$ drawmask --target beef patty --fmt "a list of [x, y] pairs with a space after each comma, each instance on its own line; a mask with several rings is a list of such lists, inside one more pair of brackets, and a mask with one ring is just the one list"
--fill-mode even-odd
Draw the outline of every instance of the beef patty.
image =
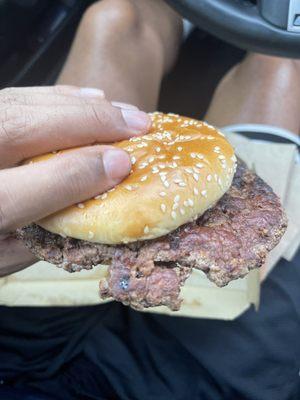
[[174, 310], [178, 310], [182, 301], [179, 298], [180, 290], [193, 268], [202, 270], [212, 282], [221, 287], [233, 280], [244, 276], [252, 269], [260, 267], [265, 261], [267, 254], [279, 241], [286, 229], [287, 220], [278, 198], [267, 184], [253, 172], [249, 170], [243, 162], [239, 160], [237, 170], [230, 189], [217, 204], [196, 220], [185, 225], [165, 236], [156, 239], [117, 246], [98, 244], [70, 238], [65, 238], [49, 232], [34, 224], [18, 230], [18, 236], [38, 258], [47, 261], [72, 272], [91, 268], [98, 264], [109, 264], [108, 277], [100, 282], [100, 297], [105, 298], [111, 297], [134, 308], [139, 309], [161, 305], [165, 305]]

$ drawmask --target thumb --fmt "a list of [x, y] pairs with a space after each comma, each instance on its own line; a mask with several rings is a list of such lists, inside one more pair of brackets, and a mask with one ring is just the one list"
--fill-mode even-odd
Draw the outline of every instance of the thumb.
[[0, 219], [0, 233], [6, 232], [40, 219], [71, 205], [78, 203], [96, 196], [112, 188], [129, 174], [131, 167], [129, 155], [123, 150], [110, 146], [92, 146], [47, 156], [48, 160], [40, 156], [31, 164], [0, 171], [0, 180], [1, 184], [0, 191], [1, 196]]

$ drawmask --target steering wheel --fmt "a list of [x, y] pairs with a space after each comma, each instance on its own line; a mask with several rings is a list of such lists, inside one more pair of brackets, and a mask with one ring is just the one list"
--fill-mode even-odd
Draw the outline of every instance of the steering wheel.
[[300, 58], [300, 0], [198, 0], [167, 0], [181, 15], [192, 22], [200, 28], [230, 43], [247, 50], [273, 55], [297, 58]]

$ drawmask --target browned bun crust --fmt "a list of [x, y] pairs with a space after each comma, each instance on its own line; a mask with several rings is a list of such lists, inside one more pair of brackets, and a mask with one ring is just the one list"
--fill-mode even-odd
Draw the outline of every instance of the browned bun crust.
[[[133, 164], [131, 174], [113, 190], [82, 203], [67, 208], [38, 222], [39, 225], [53, 233], [98, 243], [111, 244], [125, 243], [156, 238], [172, 231], [202, 214], [219, 200], [230, 187], [236, 167], [236, 160], [232, 146], [228, 143], [223, 134], [213, 127], [203, 122], [172, 114], [152, 113], [153, 124], [149, 134], [140, 137], [136, 137], [114, 144], [129, 153]], [[35, 162], [57, 155], [49, 154], [30, 160]]]

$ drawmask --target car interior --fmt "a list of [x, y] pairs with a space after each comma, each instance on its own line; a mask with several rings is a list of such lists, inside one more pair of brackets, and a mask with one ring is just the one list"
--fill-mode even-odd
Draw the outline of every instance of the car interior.
[[[193, 26], [183, 44], [175, 67], [164, 80], [160, 97], [159, 110], [166, 112], [170, 111], [199, 118], [204, 115], [215, 88], [221, 78], [231, 67], [242, 59], [247, 50], [282, 56], [299, 57], [300, 9], [299, 2], [291, 0], [221, 0], [209, 1], [188, 0], [183, 2], [172, 0], [168, 2], [188, 20], [192, 22]], [[15, 86], [50, 85], [54, 83], [65, 60], [80, 19], [86, 8], [94, 2], [93, 0], [0, 0], [0, 56], [2, 61], [0, 68], [0, 88]], [[273, 137], [272, 140], [292, 142], [298, 144], [296, 138]], [[270, 137], [262, 132], [261, 138], [266, 140]], [[173, 95], [179, 92], [181, 96]], [[205, 79], [198, 78], [205, 75]]]

